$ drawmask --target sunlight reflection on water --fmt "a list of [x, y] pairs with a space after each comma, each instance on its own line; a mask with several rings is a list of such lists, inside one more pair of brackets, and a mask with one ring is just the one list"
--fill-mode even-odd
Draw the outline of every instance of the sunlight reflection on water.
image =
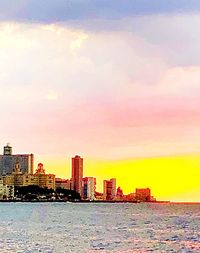
[[74, 203], [0, 203], [0, 246], [1, 252], [87, 252], [170, 252], [199, 252], [200, 248], [200, 205], [196, 204], [141, 204], [110, 204], [102, 203], [96, 204], [92, 203], [86, 204]]

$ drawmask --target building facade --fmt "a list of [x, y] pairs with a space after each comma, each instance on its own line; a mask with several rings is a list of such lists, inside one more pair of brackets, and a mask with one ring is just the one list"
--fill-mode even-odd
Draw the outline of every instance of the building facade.
[[0, 177], [0, 200], [6, 199], [9, 200], [14, 198], [14, 193], [15, 189], [14, 184], [14, 176], [9, 175], [8, 178], [4, 177]]
[[140, 189], [136, 188], [135, 197], [137, 201], [146, 202], [152, 201], [151, 200], [151, 190], [148, 188], [142, 188]]
[[72, 172], [71, 185], [71, 189], [79, 193], [82, 198], [82, 187], [83, 171], [83, 158], [79, 157], [81, 156], [76, 155], [73, 159], [72, 157]]
[[14, 186], [17, 187], [22, 187], [23, 185], [23, 176], [20, 166], [19, 162], [17, 162], [15, 166], [15, 169], [13, 171], [11, 176], [13, 176], [14, 180]]
[[29, 173], [22, 174], [22, 172], [20, 168], [20, 164], [18, 163], [17, 162], [15, 168], [13, 171], [11, 175], [7, 175], [3, 177], [4, 183], [6, 185], [14, 185], [15, 187], [19, 187], [32, 185], [36, 185], [42, 188], [46, 188], [55, 190], [55, 175], [53, 174], [46, 174], [42, 163], [39, 163], [36, 171], [35, 174], [27, 174]]
[[34, 175], [34, 176], [36, 179], [38, 183], [38, 186], [42, 188], [46, 188], [55, 190], [56, 189], [55, 184], [55, 175], [53, 174], [47, 174], [46, 175], [45, 170], [42, 163], [39, 163], [36, 171]]
[[34, 159], [34, 155], [32, 154], [19, 154], [13, 155], [12, 148], [8, 143], [4, 148], [3, 155], [0, 155], [0, 176], [5, 175], [12, 174], [14, 168], [16, 163], [19, 162], [20, 166], [21, 169], [23, 174], [27, 173], [31, 174], [33, 173]]
[[116, 200], [121, 201], [119, 200], [123, 200], [124, 196], [123, 191], [120, 187], [118, 187], [116, 193]]
[[82, 194], [83, 199], [92, 201], [95, 200], [95, 196], [96, 184], [96, 178], [92, 177], [85, 177], [84, 179], [83, 177], [82, 184], [82, 192], [83, 196]]
[[69, 190], [71, 189], [71, 181], [67, 179], [56, 178], [56, 180], [55, 178], [56, 189], [61, 188]]
[[37, 177], [33, 174], [29, 174], [27, 173], [23, 175], [23, 186], [35, 185], [39, 185], [39, 182], [38, 177]]
[[15, 193], [15, 189], [14, 185], [3, 185], [3, 199], [9, 199], [7, 200], [14, 199]]
[[109, 180], [104, 180], [103, 185], [103, 196], [104, 200], [106, 200], [110, 201], [115, 199], [116, 197], [116, 180], [117, 179], [113, 178]]
[[3, 198], [4, 189], [3, 184], [3, 177], [0, 177], [0, 200], [4, 199]]

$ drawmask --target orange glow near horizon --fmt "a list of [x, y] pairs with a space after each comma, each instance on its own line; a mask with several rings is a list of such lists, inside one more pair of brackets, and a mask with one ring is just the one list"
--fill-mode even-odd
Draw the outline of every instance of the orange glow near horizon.
[[[125, 194], [136, 191], [134, 189], [139, 187], [143, 188], [150, 187], [153, 195], [158, 200], [182, 201], [197, 202], [199, 201], [200, 187], [199, 183], [200, 173], [200, 155], [185, 155], [183, 156], [179, 156], [139, 159], [115, 160], [97, 160], [89, 158], [84, 158], [84, 176], [91, 176], [97, 178], [97, 191], [103, 192], [103, 180], [115, 177], [117, 180], [117, 186], [120, 186], [123, 190]], [[67, 178], [71, 178], [71, 159], [65, 160], [55, 160], [49, 157], [48, 161], [44, 163], [47, 171], [56, 174], [57, 177]]]

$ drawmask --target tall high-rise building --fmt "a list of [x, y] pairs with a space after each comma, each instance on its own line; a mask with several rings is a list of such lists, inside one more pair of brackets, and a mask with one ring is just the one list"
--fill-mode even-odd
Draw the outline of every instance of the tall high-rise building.
[[73, 159], [72, 157], [72, 176], [71, 189], [79, 193], [82, 198], [82, 186], [83, 170], [83, 158], [79, 157], [81, 156], [76, 155]]
[[103, 185], [103, 196], [104, 200], [109, 200], [107, 201], [114, 200], [116, 196], [116, 180], [117, 179], [113, 178], [109, 180], [104, 180]]
[[95, 196], [96, 184], [96, 178], [92, 177], [85, 177], [84, 179], [83, 177], [82, 184], [83, 190], [82, 195], [83, 193], [83, 199], [92, 201], [95, 200]]
[[13, 170], [14, 169], [17, 162], [20, 164], [20, 167], [23, 174], [28, 173], [33, 174], [34, 156], [33, 154], [19, 154], [13, 155], [12, 151], [12, 147], [8, 144], [4, 147], [4, 150], [3, 155], [0, 155], [0, 176], [3, 175], [7, 175], [12, 174]]

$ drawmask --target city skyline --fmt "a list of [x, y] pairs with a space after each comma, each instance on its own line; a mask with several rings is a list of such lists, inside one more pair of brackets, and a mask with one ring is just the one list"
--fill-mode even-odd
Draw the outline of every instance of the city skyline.
[[[115, 192], [118, 187], [121, 188], [122, 186], [122, 191], [126, 194], [123, 196], [127, 196], [134, 193], [134, 189], [141, 189], [143, 190], [151, 188], [153, 193], [155, 193], [154, 196], [159, 195], [159, 192], [161, 189], [158, 183], [158, 190], [150, 187], [149, 186], [153, 185], [151, 181], [152, 177], [148, 182], [150, 183], [143, 184], [138, 184], [138, 179], [132, 181], [132, 186], [127, 192], [127, 180], [120, 181], [118, 177], [113, 178], [107, 173], [104, 174], [102, 180], [98, 181], [98, 177], [96, 178], [96, 175], [92, 174], [88, 175], [88, 174], [84, 172], [83, 158], [78, 155], [74, 155], [76, 156], [70, 158], [70, 163], [69, 176], [66, 178], [65, 176], [61, 179], [58, 174], [54, 171], [46, 175], [51, 177], [53, 175], [59, 181], [59, 185], [64, 185], [61, 187], [68, 185], [69, 188], [76, 191], [83, 197], [84, 188], [83, 184], [90, 179], [95, 180], [92, 184], [94, 188], [97, 192], [101, 192], [105, 197], [105, 188], [108, 186], [105, 186], [105, 182], [112, 183], [112, 180], [114, 180], [114, 186]], [[18, 157], [27, 156], [27, 154], [23, 155], [19, 154], [17, 155], [13, 153], [13, 147], [11, 147], [9, 143], [3, 147], [3, 152], [5, 156], [9, 156]], [[30, 177], [27, 182], [32, 181], [32, 174], [35, 175], [39, 171], [43, 170], [43, 163], [39, 162], [38, 164], [35, 160], [32, 160], [32, 164], [35, 164], [35, 168], [33, 167]], [[195, 201], [191, 201], [191, 198], [189, 201], [183, 200], [171, 199], [163, 198], [159, 198], [155, 198], [159, 201], [190, 202], [197, 202]], [[9, 162], [9, 167], [7, 172], [8, 176], [12, 170], [16, 165], [22, 161], [17, 159], [17, 163], [10, 163]], [[157, 176], [150, 172], [151, 176], [155, 179]], [[141, 179], [144, 183], [145, 178], [146, 179], [144, 174]], [[146, 160], [140, 160], [139, 158], [138, 162], [143, 162]], [[114, 195], [111, 191], [108, 195]], [[65, 185], [60, 180], [65, 181]], [[166, 191], [170, 190], [166, 186]], [[137, 163], [137, 159], [133, 162]], [[127, 177], [131, 177], [130, 173]], [[114, 199], [110, 196], [110, 200]], [[49, 172], [48, 167], [46, 172]], [[197, 183], [199, 178], [196, 178]], [[96, 179], [97, 179], [97, 188], [96, 185]], [[31, 156], [35, 157], [32, 153]], [[148, 161], [150, 166], [150, 160]], [[116, 185], [116, 179], [118, 180]], [[88, 160], [84, 160], [84, 162], [86, 161]], [[29, 166], [28, 164], [25, 166]], [[45, 175], [45, 169], [44, 172]], [[75, 186], [78, 185], [78, 187]], [[153, 196], [152, 197], [154, 200]]]
[[[115, 178], [126, 194], [132, 191], [137, 187], [150, 187], [158, 200], [185, 201], [199, 201], [200, 187], [200, 134], [200, 98], [200, 63], [198, 55], [200, 42], [198, 31], [200, 23], [200, 4], [198, 0], [182, 1], [175, 1], [141, 0], [109, 1], [109, 5], [104, 1], [90, 0], [82, 1], [46, 0], [44, 5], [39, 1], [25, 0], [13, 1], [9, 0], [0, 2], [0, 88], [0, 110], [2, 118], [0, 129], [0, 147], [9, 141], [18, 153], [34, 153], [36, 163], [43, 162], [49, 173], [54, 173], [62, 178], [70, 178], [71, 158], [77, 153], [85, 159], [84, 177], [91, 175], [97, 178], [97, 182], [101, 182], [105, 179]], [[97, 183], [97, 190], [102, 191], [102, 185]]]
[[[37, 169], [34, 170], [33, 166], [34, 162], [34, 155], [31, 153], [31, 165], [27, 159], [27, 155], [18, 154], [18, 155], [13, 154], [13, 149], [8, 142], [3, 148], [3, 155], [1, 155], [1, 159], [0, 168], [1, 168], [0, 179], [1, 183], [0, 188], [0, 201], [6, 201], [11, 200], [15, 201], [32, 200], [34, 199], [39, 201], [50, 198], [53, 201], [66, 201], [70, 199], [73, 200], [82, 201], [127, 202], [156, 202], [156, 198], [151, 195], [151, 188], [136, 188], [136, 191], [128, 194], [124, 194], [120, 186], [117, 187], [116, 178], [112, 178], [109, 180], [103, 180], [103, 192], [101, 193], [96, 190], [96, 178], [91, 176], [84, 177], [84, 160], [80, 155], [75, 155], [71, 160], [71, 176], [69, 179], [65, 179], [56, 177], [56, 174], [50, 174], [46, 173], [43, 163], [37, 163]], [[41, 192], [46, 192], [47, 196], [40, 196]], [[29, 196], [28, 191], [30, 190], [33, 195]], [[21, 196], [20, 192], [24, 194], [28, 196]], [[38, 193], [35, 196], [32, 192]], [[51, 192], [51, 196], [47, 195]]]

